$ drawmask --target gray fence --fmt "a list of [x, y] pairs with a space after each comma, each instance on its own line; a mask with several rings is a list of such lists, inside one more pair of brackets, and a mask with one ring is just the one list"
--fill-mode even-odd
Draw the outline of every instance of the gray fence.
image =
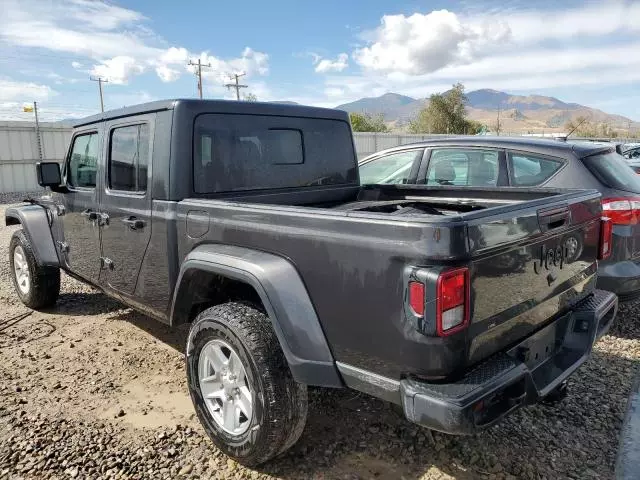
[[[40, 159], [38, 140], [34, 122], [0, 122], [0, 193], [34, 191], [39, 189], [36, 181], [34, 164]], [[426, 134], [422, 135], [377, 133], [354, 133], [354, 140], [359, 160], [378, 151], [397, 146], [429, 139], [443, 137], [448, 135]], [[40, 132], [42, 159], [48, 161], [62, 161], [65, 156], [71, 136], [72, 128], [49, 123], [40, 123]], [[608, 140], [606, 139], [589, 139], [593, 140]]]
[[34, 191], [39, 189], [36, 179], [34, 166], [41, 158], [45, 161], [60, 161], [64, 159], [71, 134], [70, 128], [48, 123], [40, 123], [40, 144], [36, 133], [35, 124], [30, 122], [0, 122], [0, 193]]

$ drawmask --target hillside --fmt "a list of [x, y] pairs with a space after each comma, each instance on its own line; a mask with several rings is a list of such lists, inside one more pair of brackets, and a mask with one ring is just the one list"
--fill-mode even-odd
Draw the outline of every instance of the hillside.
[[[467, 92], [469, 118], [482, 122], [490, 127], [496, 123], [499, 109], [503, 131], [521, 133], [557, 132], [564, 131], [564, 125], [570, 120], [574, 120], [580, 116], [587, 116], [592, 123], [606, 123], [616, 130], [626, 133], [628, 129], [635, 130], [640, 129], [640, 123], [619, 115], [611, 114], [587, 106], [564, 102], [554, 97], [538, 95], [512, 95], [508, 93], [489, 89]], [[382, 114], [387, 122], [395, 129], [402, 130], [429, 100], [418, 99], [393, 93], [388, 93], [378, 97], [364, 98], [350, 103], [337, 106], [336, 108], [352, 112], [375, 114]]]

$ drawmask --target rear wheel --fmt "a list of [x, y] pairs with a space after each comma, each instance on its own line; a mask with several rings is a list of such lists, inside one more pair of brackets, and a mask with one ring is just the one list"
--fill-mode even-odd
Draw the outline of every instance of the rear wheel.
[[267, 316], [253, 307], [239, 303], [228, 303], [206, 309], [198, 316], [191, 327], [187, 345], [187, 372], [189, 389], [198, 417], [211, 439], [221, 451], [245, 465], [257, 465], [265, 462], [288, 449], [298, 440], [304, 428], [307, 411], [307, 387], [294, 380], [269, 320]]
[[25, 306], [36, 310], [52, 306], [56, 303], [60, 290], [60, 268], [41, 266], [37, 264], [30, 241], [23, 230], [18, 230], [13, 235], [10, 242], [9, 253], [10, 267], [12, 275], [12, 279], [17, 295]]

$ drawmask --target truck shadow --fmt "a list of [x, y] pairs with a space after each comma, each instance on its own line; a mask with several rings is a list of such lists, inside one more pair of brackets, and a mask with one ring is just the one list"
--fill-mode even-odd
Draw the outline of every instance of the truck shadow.
[[636, 340], [640, 337], [640, 321], [638, 318], [638, 313], [640, 310], [640, 300], [628, 302], [619, 304], [619, 310], [616, 318], [608, 334], [621, 339]]
[[51, 314], [75, 316], [90, 315], [95, 315], [104, 313], [108, 313], [126, 308], [123, 304], [98, 291], [93, 292], [73, 293], [61, 293], [55, 306], [43, 311]]
[[127, 309], [116, 313], [108, 318], [110, 320], [121, 321], [125, 321], [144, 331], [179, 352], [184, 353], [189, 328], [188, 324], [173, 328], [141, 313], [126, 307], [122, 307]]
[[452, 436], [428, 431], [405, 420], [389, 404], [351, 391], [318, 389], [311, 390], [308, 423], [301, 439], [290, 452], [261, 468], [263, 472], [284, 478], [363, 478], [392, 479], [448, 478], [444, 474], [460, 479], [483, 478], [578, 478], [612, 478], [619, 434], [629, 391], [638, 363], [631, 359], [595, 352], [593, 358], [571, 377], [568, 397], [557, 405], [535, 405], [519, 410], [499, 424], [472, 436]]

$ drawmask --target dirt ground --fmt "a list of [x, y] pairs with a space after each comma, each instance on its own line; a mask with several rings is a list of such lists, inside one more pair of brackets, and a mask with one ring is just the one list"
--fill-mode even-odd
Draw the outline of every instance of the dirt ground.
[[593, 358], [571, 378], [569, 396], [560, 406], [533, 406], [517, 412], [500, 424], [472, 437], [453, 437], [430, 432], [401, 419], [388, 404], [351, 391], [311, 389], [308, 425], [299, 443], [283, 456], [255, 470], [245, 468], [226, 458], [212, 445], [197, 422], [187, 390], [182, 352], [186, 334], [183, 329], [174, 331], [65, 276], [59, 303], [46, 313], [30, 311], [19, 302], [9, 278], [8, 246], [14, 227], [0, 227], [0, 478], [229, 478], [416, 479], [611, 478], [627, 399], [640, 357], [638, 304], [624, 306], [611, 333], [597, 344]]

